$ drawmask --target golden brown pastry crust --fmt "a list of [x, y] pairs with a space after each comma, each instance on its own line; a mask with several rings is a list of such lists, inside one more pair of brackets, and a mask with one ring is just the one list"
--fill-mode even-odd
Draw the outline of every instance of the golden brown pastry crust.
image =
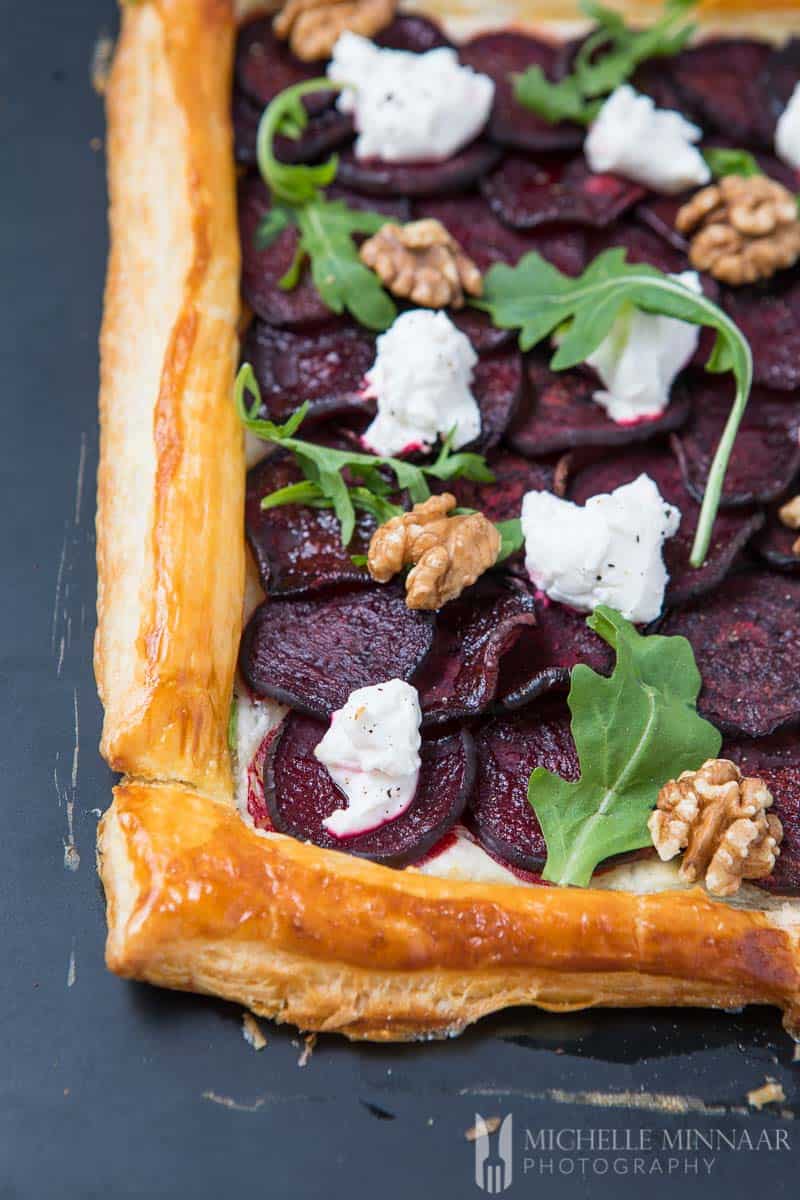
[[[244, 573], [242, 437], [231, 404], [239, 271], [229, 104], [235, 18], [233, 0], [151, 0], [123, 8], [123, 29], [108, 95], [112, 243], [102, 335], [101, 410], [102, 434], [98, 516], [99, 616], [95, 671], [106, 712], [102, 748], [111, 765], [128, 775], [100, 826], [97, 848], [108, 907], [107, 965], [120, 975], [236, 999], [256, 1011], [310, 1029], [338, 1030], [352, 1037], [387, 1040], [447, 1034], [504, 1005], [528, 1003], [559, 1011], [595, 1005], [708, 1005], [727, 1008], [753, 1002], [777, 1004], [792, 1024], [800, 1018], [800, 914], [790, 905], [776, 913], [744, 911], [710, 901], [700, 890], [641, 896], [620, 892], [457, 883], [382, 867], [246, 827], [233, 806], [226, 728], [241, 621]], [[267, 6], [239, 2], [238, 13]]]

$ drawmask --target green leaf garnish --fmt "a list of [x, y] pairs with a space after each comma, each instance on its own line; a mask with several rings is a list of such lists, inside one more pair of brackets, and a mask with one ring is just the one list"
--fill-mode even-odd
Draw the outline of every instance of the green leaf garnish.
[[501, 521], [495, 523], [501, 537], [501, 544], [497, 560], [498, 565], [524, 546], [524, 539], [520, 518]]
[[662, 17], [650, 28], [634, 30], [628, 27], [619, 13], [591, 0], [581, 0], [581, 10], [595, 21], [597, 28], [585, 41], [576, 55], [572, 73], [560, 81], [550, 82], [539, 67], [530, 67], [523, 73], [511, 76], [515, 97], [523, 105], [553, 123], [566, 119], [586, 124], [593, 120], [604, 98], [631, 77], [639, 65], [648, 59], [676, 54], [685, 46], [695, 31], [694, 25], [681, 23], [685, 13], [696, 5], [697, 0], [667, 0]]
[[702, 151], [702, 155], [715, 178], [719, 178], [729, 175], [738, 175], [748, 177], [757, 176], [763, 173], [754, 155], [744, 149], [722, 148], [708, 148]]
[[[430, 497], [428, 477], [445, 481], [461, 477], [477, 482], [494, 482], [494, 477], [482, 455], [469, 452], [452, 452], [452, 433], [445, 438], [435, 462], [427, 465], [417, 465], [403, 460], [347, 450], [337, 450], [294, 437], [308, 410], [307, 402], [282, 425], [260, 418], [261, 398], [259, 386], [251, 365], [245, 362], [238, 371], [234, 391], [235, 405], [245, 429], [259, 438], [292, 452], [305, 479], [265, 496], [260, 503], [263, 510], [294, 502], [332, 508], [340, 522], [342, 542], [347, 547], [354, 533], [357, 509], [369, 512], [381, 524], [405, 510], [387, 498], [392, 491], [406, 490], [414, 504]], [[394, 476], [395, 486], [388, 483], [384, 475], [387, 470]], [[345, 481], [344, 472], [358, 483], [350, 484]], [[247, 395], [253, 398], [248, 406]]]
[[752, 381], [752, 358], [749, 345], [737, 326], [715, 303], [647, 264], [627, 264], [623, 248], [613, 248], [599, 254], [580, 277], [565, 276], [536, 252], [525, 255], [515, 267], [496, 263], [484, 277], [484, 295], [475, 306], [489, 313], [496, 327], [520, 329], [520, 347], [527, 350], [558, 330], [560, 343], [550, 365], [555, 371], [582, 364], [608, 334], [618, 316], [630, 305], [652, 314], [668, 316], [716, 330], [717, 337], [705, 368], [712, 372], [732, 371], [736, 386], [735, 399], [710, 468], [690, 560], [693, 567], [700, 567], [705, 560], [733, 445], [749, 397]]
[[543, 830], [548, 852], [543, 878], [556, 884], [586, 886], [596, 866], [610, 856], [650, 845], [647, 819], [656, 801], [658, 790], [665, 782], [719, 754], [721, 734], [695, 711], [701, 680], [689, 642], [684, 637], [643, 636], [615, 610], [600, 605], [586, 623], [616, 651], [616, 666], [610, 679], [599, 675], [583, 664], [573, 668], [568, 702], [572, 716], [571, 727], [581, 766], [581, 779], [571, 783], [541, 767], [533, 770], [527, 794]]
[[284, 164], [274, 154], [274, 139], [278, 135], [297, 137], [307, 125], [308, 116], [301, 99], [309, 93], [342, 87], [325, 78], [318, 78], [284, 89], [266, 108], [260, 120], [257, 137], [257, 159], [259, 170], [272, 196], [272, 206], [257, 228], [255, 239], [257, 249], [265, 249], [290, 224], [298, 229], [298, 246], [292, 265], [278, 283], [285, 290], [291, 290], [297, 285], [304, 262], [309, 259], [313, 281], [323, 301], [338, 315], [347, 309], [363, 326], [379, 331], [387, 329], [397, 315], [396, 306], [382, 286], [377, 275], [362, 263], [353, 240], [353, 234], [374, 234], [387, 220], [385, 214], [351, 209], [344, 202], [327, 200], [323, 189], [332, 183], [338, 170], [338, 156], [334, 154], [324, 163], [312, 166]]

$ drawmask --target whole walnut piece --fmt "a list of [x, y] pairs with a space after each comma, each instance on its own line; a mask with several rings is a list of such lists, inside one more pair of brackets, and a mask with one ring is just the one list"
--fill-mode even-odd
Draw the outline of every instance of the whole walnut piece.
[[735, 763], [725, 759], [710, 759], [696, 771], [686, 771], [660, 788], [656, 806], [647, 824], [661, 861], [667, 861], [683, 850], [684, 854], [680, 870], [681, 879], [692, 884], [702, 879], [710, 893], [725, 897], [737, 892], [742, 880], [767, 877], [773, 870], [783, 836], [781, 820], [765, 811], [773, 804], [773, 797], [763, 780], [754, 777], [744, 778]]
[[796, 198], [781, 183], [760, 175], [749, 177], [730, 175], [696, 193], [676, 214], [676, 230], [684, 234], [693, 233], [689, 254], [692, 265], [731, 285], [746, 284], [771, 277], [776, 271], [792, 266], [800, 256], [800, 222]]
[[397, 0], [289, 0], [274, 18], [273, 27], [278, 38], [289, 41], [291, 50], [302, 61], [315, 61], [329, 58], [340, 35], [347, 31], [371, 38], [390, 23], [396, 11]]
[[447, 516], [456, 505], [456, 497], [445, 492], [415, 505], [412, 511], [391, 519], [376, 530], [370, 542], [367, 565], [371, 576], [378, 582], [386, 583], [407, 564], [414, 564], [406, 579], [406, 605], [413, 609], [435, 610], [456, 597], [496, 562], [500, 547], [500, 535], [496, 527], [481, 513]]
[[[781, 506], [778, 513], [780, 521], [788, 528], [794, 530], [800, 530], [800, 494], [799, 494]], [[800, 556], [800, 536], [793, 542], [792, 551], [795, 555]]]
[[376, 273], [387, 288], [398, 297], [411, 300], [420, 307], [441, 308], [447, 306], [460, 309], [464, 303], [464, 293], [478, 297], [482, 292], [482, 277], [477, 265], [471, 260], [441, 222], [433, 218], [425, 218], [402, 225], [387, 223], [361, 246], [360, 255], [362, 261]]

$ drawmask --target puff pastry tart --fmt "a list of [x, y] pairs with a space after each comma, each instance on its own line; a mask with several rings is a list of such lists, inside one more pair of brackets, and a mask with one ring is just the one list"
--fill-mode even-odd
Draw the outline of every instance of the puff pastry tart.
[[619, 22], [595, 11], [596, 27], [570, 3], [517, 3], [514, 28], [493, 29], [491, 11], [396, 13], [394, 2], [289, 2], [277, 13], [228, 0], [149, 0], [125, 5], [108, 96], [111, 249], [102, 333], [96, 675], [105, 713], [101, 752], [123, 778], [100, 825], [97, 853], [108, 906], [107, 965], [120, 976], [229, 998], [275, 1020], [377, 1041], [448, 1035], [502, 1006], [532, 1003], [555, 1012], [600, 1005], [778, 1005], [791, 1032], [800, 1028], [800, 159], [800, 27], [793, 4], [759, 7], [756, 38], [750, 3], [618, 4]]

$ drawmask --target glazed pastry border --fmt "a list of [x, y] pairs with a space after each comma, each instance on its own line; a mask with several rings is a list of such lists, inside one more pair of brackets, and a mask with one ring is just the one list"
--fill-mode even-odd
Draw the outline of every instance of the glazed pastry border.
[[227, 724], [242, 617], [245, 557], [242, 515], [245, 471], [242, 434], [230, 399], [237, 352], [239, 256], [230, 103], [235, 16], [232, 0], [152, 0], [123, 6], [122, 31], [108, 92], [111, 247], [101, 340], [101, 456], [98, 493], [98, 629], [94, 664], [105, 711], [102, 750], [111, 766], [127, 775], [98, 831], [98, 853], [108, 912], [107, 964], [121, 976], [222, 996], [306, 1029], [335, 1030], [357, 1039], [396, 1040], [453, 1033], [488, 1012], [521, 1002], [561, 1011], [595, 1005], [699, 1005], [732, 1008], [748, 1003], [775, 1003], [791, 1026], [800, 1024], [800, 906], [788, 903], [773, 912], [746, 911], [712, 901], [697, 889], [642, 896], [589, 889], [525, 888], [450, 882], [410, 871], [400, 872], [247, 827], [233, 805]]

